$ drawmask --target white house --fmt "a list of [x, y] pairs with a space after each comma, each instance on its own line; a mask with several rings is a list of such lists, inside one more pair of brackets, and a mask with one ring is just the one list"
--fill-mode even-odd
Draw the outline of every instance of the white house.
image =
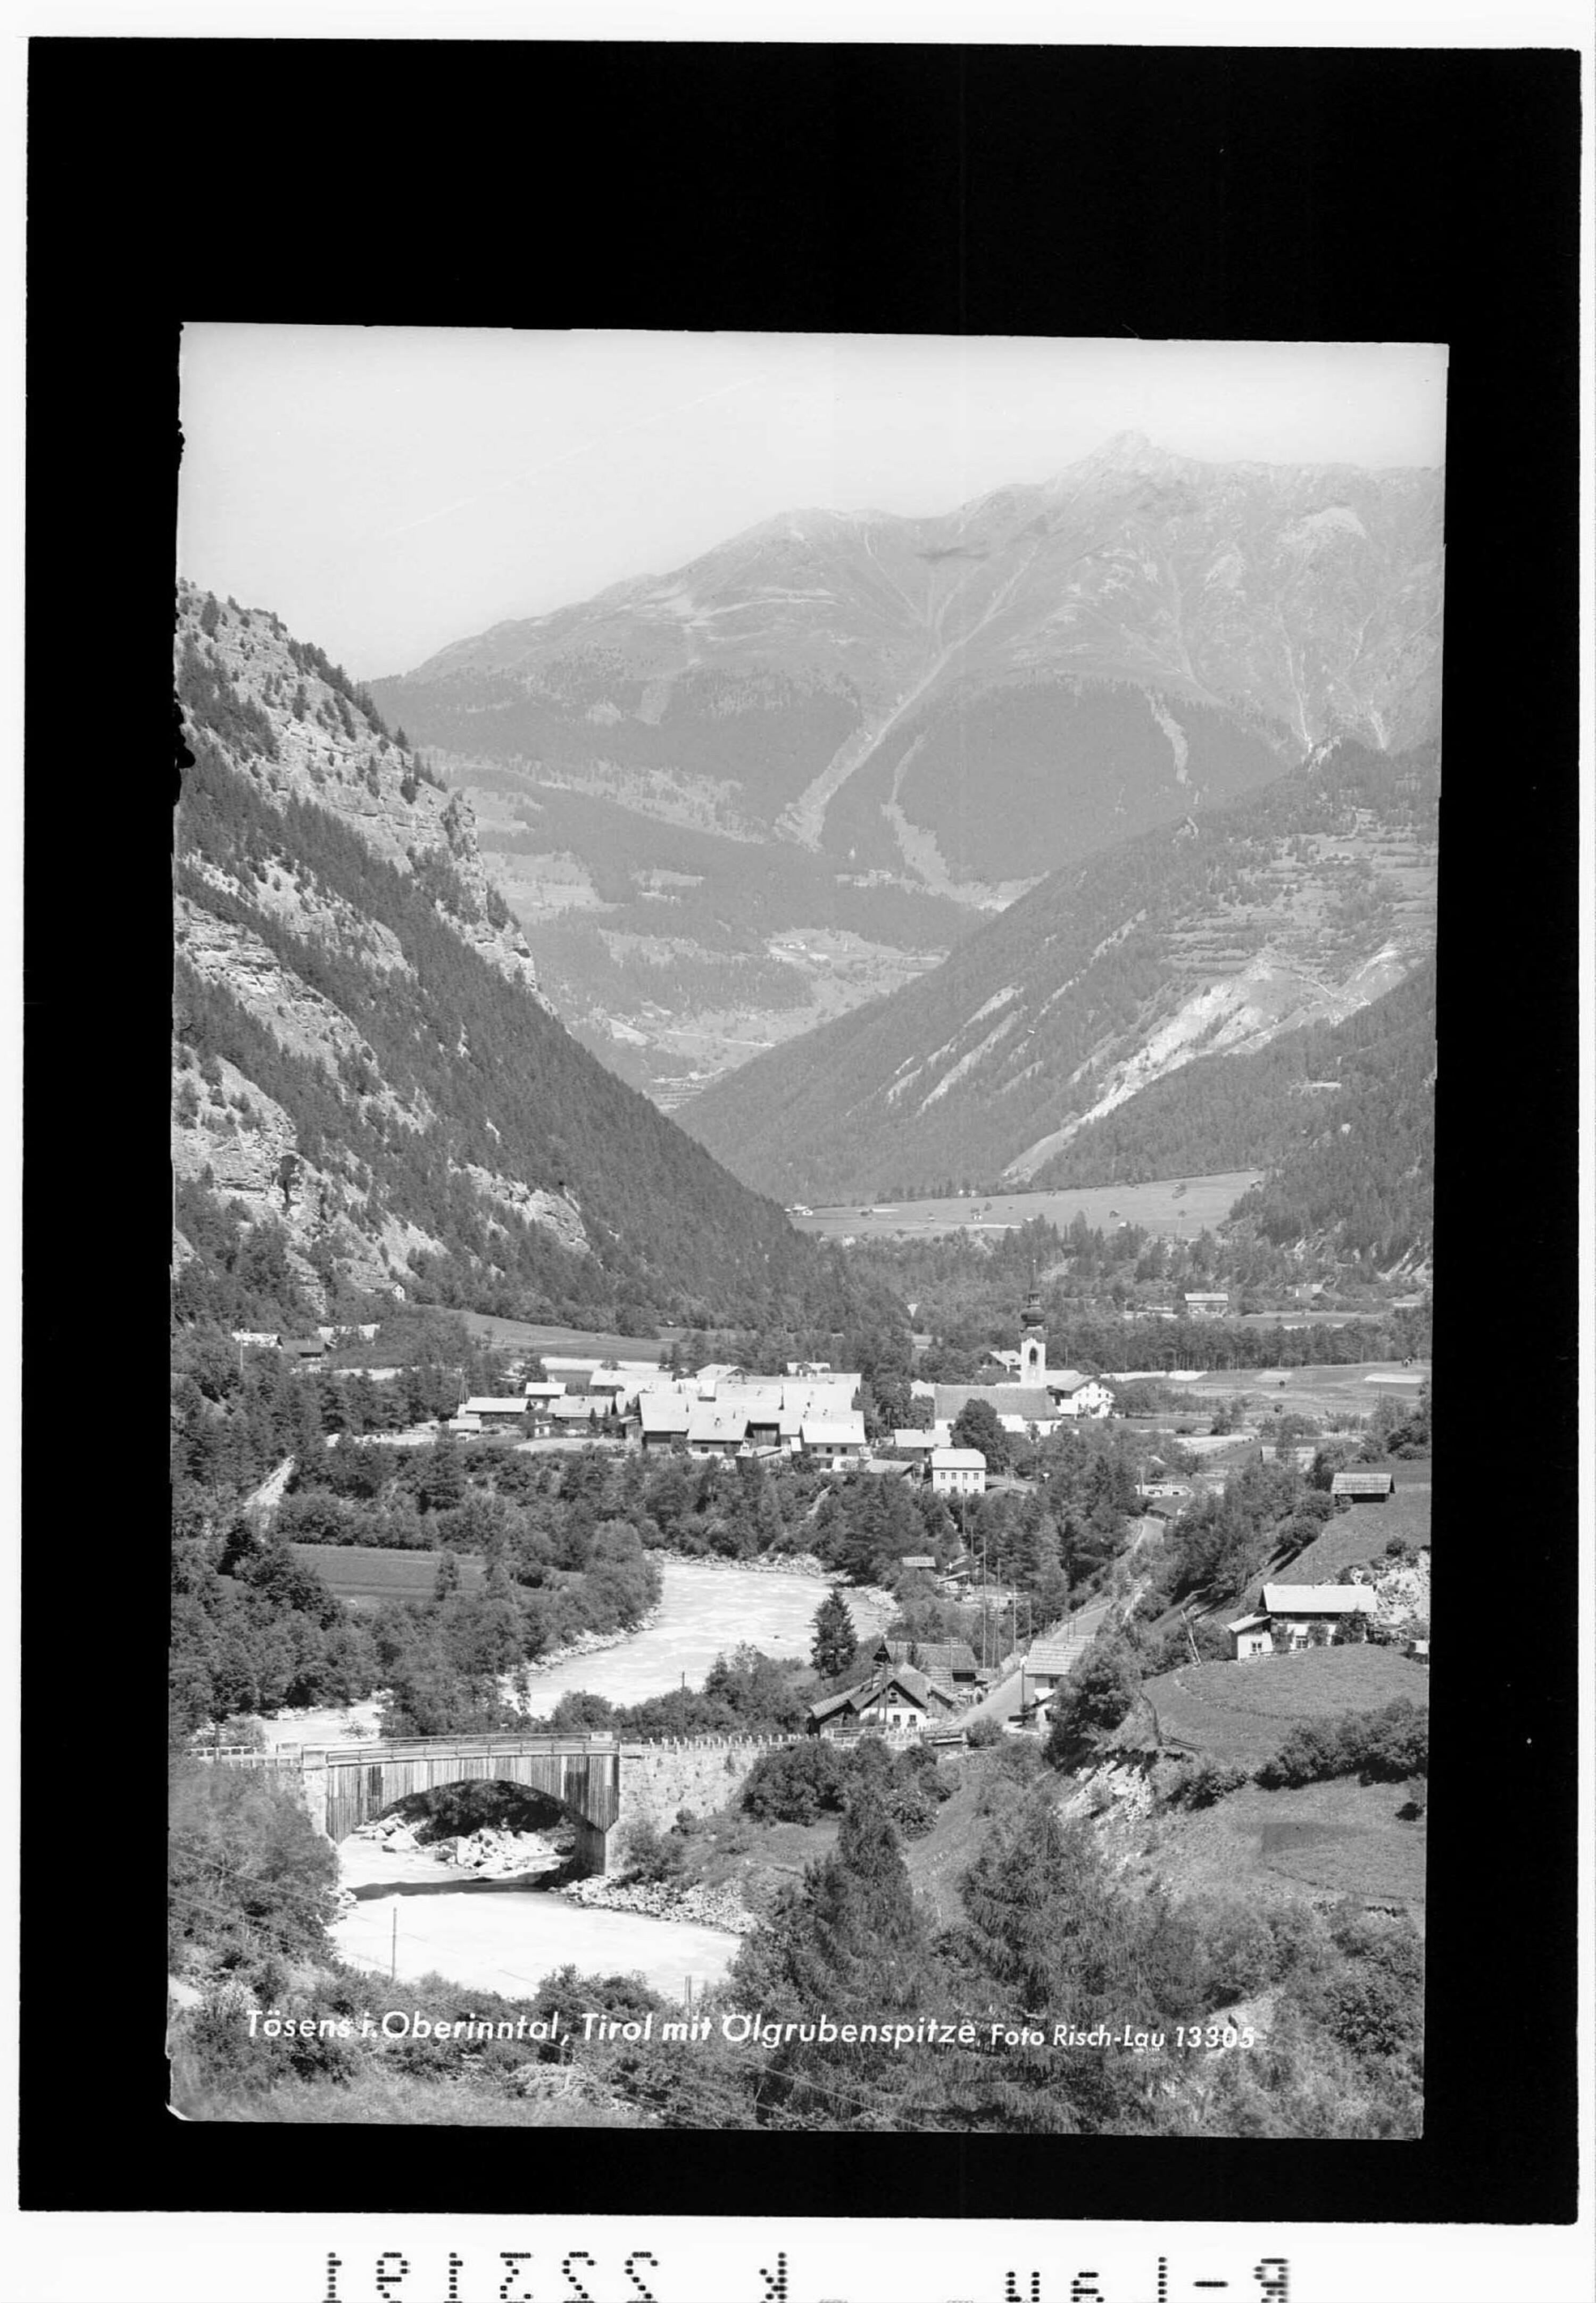
[[1376, 1610], [1375, 1593], [1367, 1585], [1299, 1585], [1269, 1584], [1262, 1589], [1262, 1603], [1274, 1651], [1293, 1651], [1309, 1644], [1311, 1629], [1316, 1623], [1330, 1632], [1355, 1614], [1372, 1618]]
[[800, 1423], [800, 1440], [803, 1455], [812, 1458], [828, 1460], [833, 1466], [863, 1457], [866, 1447], [863, 1413], [851, 1411], [846, 1414], [822, 1419], [805, 1417]]
[[1059, 1413], [1068, 1417], [1089, 1416], [1101, 1419], [1111, 1414], [1115, 1404], [1113, 1391], [1099, 1379], [1079, 1379], [1074, 1383], [1055, 1392]]
[[1227, 1624], [1225, 1628], [1231, 1638], [1233, 1658], [1237, 1660], [1246, 1660], [1274, 1651], [1268, 1615], [1260, 1612], [1249, 1615]]
[[984, 1494], [986, 1484], [987, 1468], [985, 1457], [979, 1450], [949, 1447], [933, 1449], [930, 1460], [933, 1492], [946, 1494]]

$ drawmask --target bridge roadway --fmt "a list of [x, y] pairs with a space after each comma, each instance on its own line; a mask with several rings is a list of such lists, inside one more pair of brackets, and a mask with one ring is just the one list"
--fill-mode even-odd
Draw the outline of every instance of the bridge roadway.
[[285, 1746], [267, 1754], [232, 1746], [198, 1751], [194, 1756], [216, 1764], [295, 1775], [315, 1827], [335, 1843], [408, 1796], [459, 1783], [494, 1779], [520, 1784], [554, 1799], [577, 1826], [577, 1858], [586, 1870], [601, 1875], [607, 1869], [611, 1835], [621, 1816], [623, 1765], [643, 1759], [643, 1745], [622, 1745], [615, 1735], [556, 1736], [508, 1734], [421, 1738], [324, 1746]]

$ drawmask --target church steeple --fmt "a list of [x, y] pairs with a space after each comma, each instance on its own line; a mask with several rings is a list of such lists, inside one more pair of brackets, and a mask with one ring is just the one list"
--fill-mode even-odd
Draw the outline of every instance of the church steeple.
[[1046, 1342], [1040, 1291], [1034, 1280], [1022, 1312], [1019, 1345], [1020, 1359], [1019, 1380], [1023, 1385], [1034, 1387], [1046, 1385]]

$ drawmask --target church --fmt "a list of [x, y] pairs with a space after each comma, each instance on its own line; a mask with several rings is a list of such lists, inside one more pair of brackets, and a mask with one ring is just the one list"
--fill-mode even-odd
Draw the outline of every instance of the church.
[[971, 1398], [985, 1400], [1001, 1419], [1013, 1419], [1013, 1425], [1050, 1427], [1061, 1416], [1108, 1413], [1113, 1398], [1107, 1387], [1073, 1369], [1049, 1371], [1046, 1337], [1039, 1288], [1033, 1286], [1021, 1313], [1017, 1382], [991, 1385], [951, 1384], [915, 1384], [916, 1395], [933, 1396], [936, 1422], [951, 1424]]

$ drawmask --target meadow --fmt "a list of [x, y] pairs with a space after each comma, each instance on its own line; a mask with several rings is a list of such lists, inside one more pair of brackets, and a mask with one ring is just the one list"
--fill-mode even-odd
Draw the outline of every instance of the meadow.
[[1147, 1885], [1177, 1894], [1265, 1891], [1271, 1877], [1330, 1899], [1350, 1894], [1369, 1904], [1405, 1906], [1419, 1917], [1425, 1894], [1426, 1828], [1423, 1818], [1401, 1818], [1406, 1796], [1404, 1786], [1338, 1778], [1289, 1790], [1265, 1791], [1250, 1784], [1204, 1810], [1164, 1818], [1152, 1852], [1139, 1866]]
[[1216, 1230], [1237, 1199], [1259, 1179], [1259, 1171], [1237, 1171], [1214, 1175], [1082, 1189], [958, 1196], [816, 1209], [793, 1219], [798, 1227], [829, 1238], [848, 1235], [859, 1238], [926, 1237], [967, 1230], [992, 1234], [1013, 1229], [1039, 1217], [1064, 1230], [1080, 1215], [1093, 1230], [1110, 1231], [1123, 1220], [1160, 1236], [1195, 1238], [1204, 1229]]
[[656, 1362], [671, 1340], [680, 1340], [687, 1332], [680, 1329], [662, 1329], [657, 1336], [643, 1339], [531, 1322], [469, 1311], [457, 1315], [473, 1336], [494, 1348], [561, 1356]]
[[1153, 1706], [1161, 1734], [1190, 1745], [1203, 1754], [1250, 1767], [1273, 1755], [1291, 1727], [1301, 1720], [1376, 1708], [1401, 1696], [1427, 1706], [1428, 1671], [1394, 1649], [1367, 1645], [1348, 1645], [1258, 1658], [1246, 1663], [1225, 1661], [1184, 1666], [1144, 1682], [1143, 1693]]
[[[440, 1555], [429, 1549], [391, 1549], [374, 1547], [295, 1544], [291, 1548], [298, 1562], [312, 1569], [339, 1600], [356, 1607], [374, 1609], [387, 1601], [428, 1600], [432, 1598]], [[481, 1561], [463, 1555], [459, 1560], [462, 1590], [481, 1582], [485, 1572]]]
[[[1388, 1504], [1356, 1504], [1327, 1523], [1322, 1532], [1288, 1565], [1270, 1573], [1268, 1581], [1289, 1584], [1334, 1583], [1347, 1566], [1371, 1563], [1381, 1568], [1390, 1565], [1385, 1551], [1389, 1540], [1399, 1536], [1416, 1547], [1431, 1545], [1431, 1489], [1415, 1481], [1402, 1487]], [[1431, 1466], [1427, 1464], [1397, 1467], [1423, 1472], [1427, 1482]]]

